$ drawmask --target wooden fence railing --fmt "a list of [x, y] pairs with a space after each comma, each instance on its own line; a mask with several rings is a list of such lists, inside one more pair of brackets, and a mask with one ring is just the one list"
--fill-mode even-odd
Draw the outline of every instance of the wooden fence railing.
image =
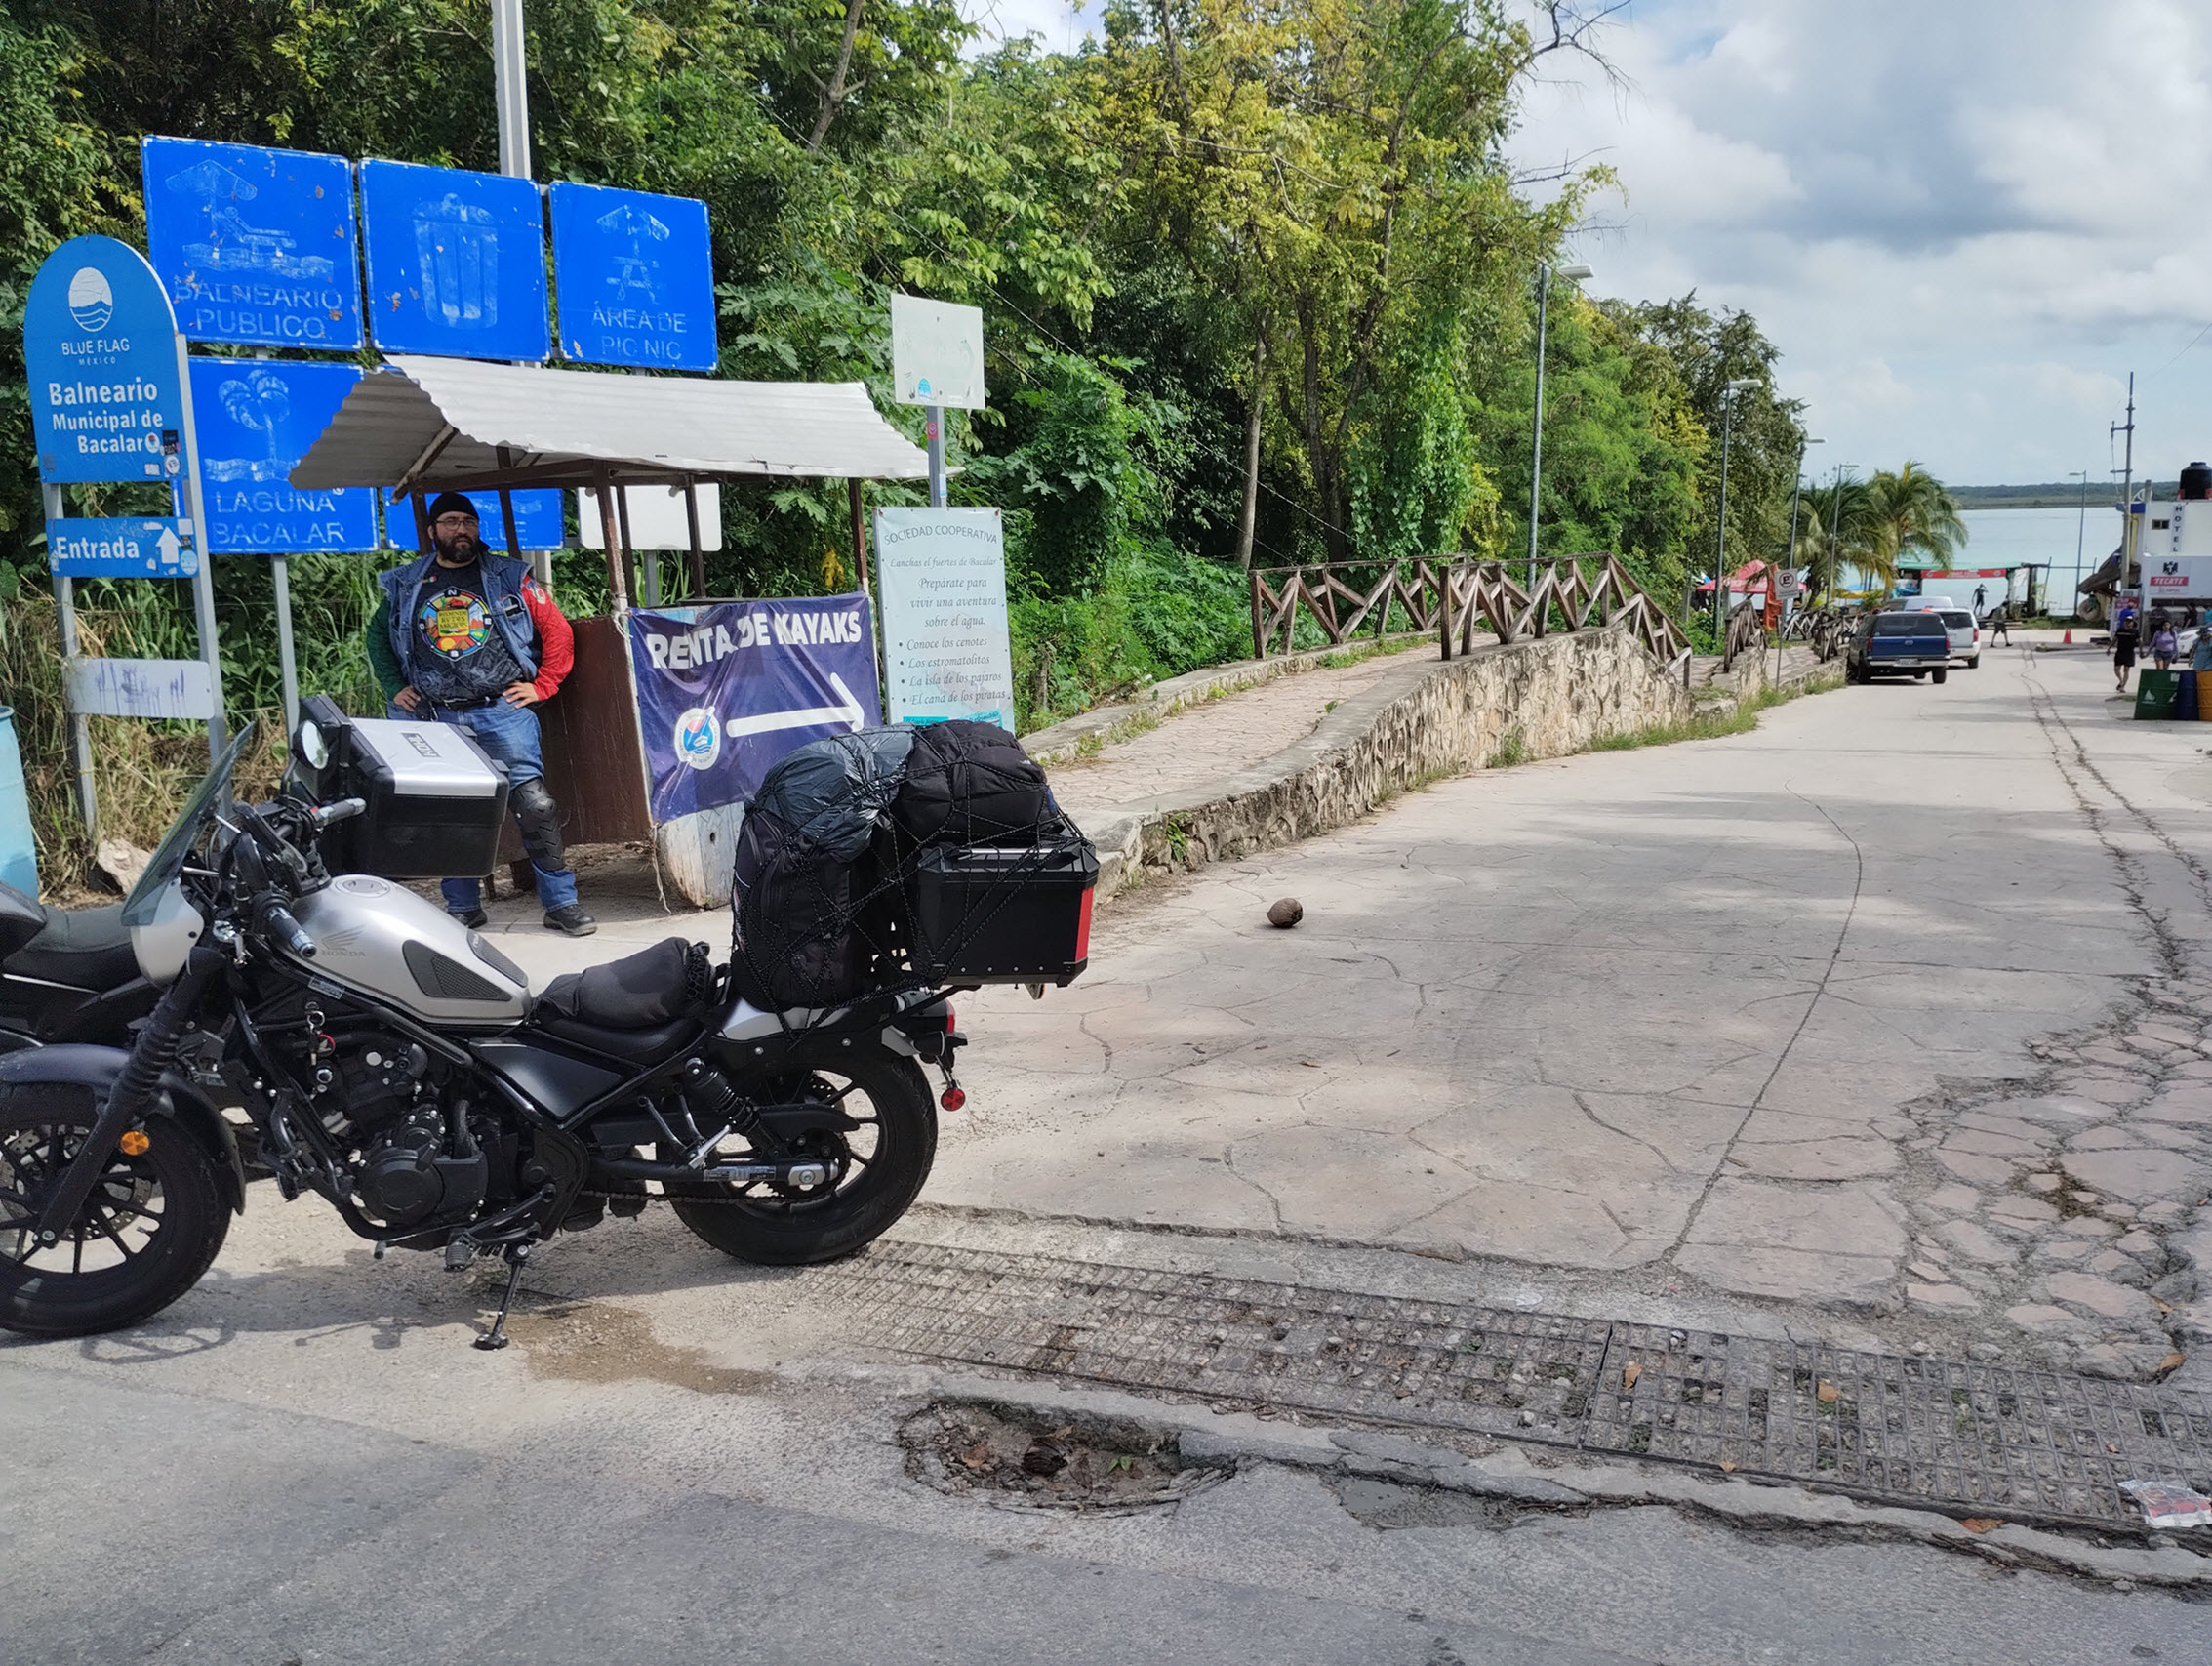
[[1763, 608], [1753, 604], [1745, 604], [1737, 607], [1729, 616], [1723, 643], [1722, 670], [1732, 670], [1737, 660], [1743, 653], [1761, 653], [1767, 644]]
[[1471, 652], [1477, 632], [1485, 630], [1504, 644], [1613, 623], [1627, 627], [1662, 666], [1674, 666], [1691, 650], [1684, 630], [1638, 584], [1613, 555], [1595, 553], [1540, 559], [1534, 588], [1524, 585], [1525, 563], [1444, 556], [1259, 569], [1250, 574], [1253, 643], [1256, 658], [1291, 652], [1301, 612], [1315, 623], [1330, 645], [1340, 647], [1366, 625], [1377, 637], [1388, 632], [1392, 619], [1403, 617], [1403, 629], [1437, 632], [1445, 659]]

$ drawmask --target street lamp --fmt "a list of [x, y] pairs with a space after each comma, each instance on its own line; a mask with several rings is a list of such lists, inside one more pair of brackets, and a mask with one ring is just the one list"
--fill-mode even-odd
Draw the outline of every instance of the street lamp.
[[[1532, 592], [1536, 584], [1540, 493], [1548, 303], [1548, 287], [1555, 270], [1548, 264], [1539, 263], [1539, 331], [1536, 351], [1536, 384], [1532, 436], [1532, 467], [1529, 522], [1527, 582]], [[1588, 280], [1593, 274], [1588, 265], [1575, 264], [1556, 268], [1555, 276], [1568, 281]]]
[[1739, 393], [1757, 385], [1753, 379], [1739, 379], [1727, 382], [1722, 390], [1723, 416], [1723, 448], [1716, 545], [1713, 615], [1717, 649], [1725, 652], [1728, 602], [1725, 541], [1730, 443], [1734, 403]]
[[1831, 532], [1828, 581], [1831, 598], [1838, 582], [1840, 559], [1840, 532], [1841, 487], [1846, 470], [1859, 467], [1854, 462], [1837, 465], [1831, 510]]

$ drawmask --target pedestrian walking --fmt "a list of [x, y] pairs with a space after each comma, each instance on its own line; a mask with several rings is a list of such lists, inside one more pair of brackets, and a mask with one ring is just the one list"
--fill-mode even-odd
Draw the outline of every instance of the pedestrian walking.
[[[595, 932], [595, 920], [579, 904], [576, 876], [566, 862], [556, 804], [543, 780], [540, 723], [532, 708], [555, 695], [574, 663], [573, 630], [551, 596], [523, 560], [488, 551], [478, 536], [478, 515], [466, 496], [447, 491], [429, 506], [432, 549], [409, 564], [379, 574], [382, 598], [366, 629], [370, 661], [393, 718], [433, 718], [464, 729], [508, 771], [510, 797], [548, 929], [579, 937]], [[447, 911], [473, 930], [487, 924], [478, 875], [448, 877], [440, 885]]]
[[2001, 602], [1991, 613], [1985, 623], [1991, 633], [1992, 644], [1999, 643], [2009, 645], [2009, 605]]
[[2123, 608], [2117, 616], [2111, 639], [2113, 663], [2117, 688], [2122, 694], [2126, 691], [2129, 674], [2135, 666], [2139, 639], [2137, 616], [2132, 608]]
[[2178, 635], [2171, 623], [2160, 620], [2154, 628], [2151, 641], [2152, 654], [2160, 671], [2168, 670], [2179, 652]]

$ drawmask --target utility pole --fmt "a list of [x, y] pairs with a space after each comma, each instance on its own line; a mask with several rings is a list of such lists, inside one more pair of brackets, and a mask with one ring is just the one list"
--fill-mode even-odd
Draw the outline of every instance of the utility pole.
[[1829, 563], [1828, 586], [1831, 602], [1838, 583], [1840, 562], [1840, 529], [1841, 488], [1845, 471], [1856, 465], [1850, 464], [1838, 464], [1836, 471], [1831, 509], [1831, 531]]
[[[1536, 377], [1532, 437], [1532, 469], [1530, 495], [1527, 575], [1527, 586], [1533, 593], [1537, 577], [1545, 376], [1548, 288], [1553, 272], [1548, 263], [1539, 263], [1539, 324], [1536, 347]], [[1593, 275], [1586, 264], [1558, 268], [1557, 276], [1574, 282]]]
[[[2134, 372], [2129, 377], [2126, 423], [2110, 427], [2109, 434], [2124, 432], [2126, 436], [2123, 468], [2124, 478], [2121, 508], [2123, 522], [2120, 555], [2114, 588], [2115, 604], [2122, 591], [2128, 588], [2130, 571], [2137, 563], [2138, 520], [2133, 502], [2132, 446], [2135, 427]], [[2145, 614], [2145, 598], [2139, 588], [2138, 606], [2139, 619]]]
[[1723, 388], [1723, 448], [1716, 537], [1716, 555], [1713, 613], [1717, 651], [1725, 654], [1728, 602], [1725, 539], [1728, 492], [1728, 479], [1733, 409], [1737, 393], [1753, 384], [1746, 379], [1728, 382]]
[[[1794, 581], [1796, 570], [1795, 550], [1802, 485], [1802, 464], [1805, 452], [1811, 445], [1825, 442], [1821, 439], [1800, 435], [1800, 446], [1793, 475], [1792, 506], [1785, 565]], [[1778, 574], [1769, 572], [1769, 589], [1775, 602], [1777, 662], [1776, 678], [1779, 685], [1783, 670], [1785, 618]]]
[[[2075, 586], [2074, 596], [2077, 601], [2085, 557], [2086, 487], [2088, 476], [2088, 470], [2077, 470], [2071, 473], [2080, 481], [2080, 496], [2079, 518], [2077, 529], [2077, 557], [2074, 572]], [[2044, 612], [2048, 611], [2047, 596]]]
[[[532, 170], [527, 96], [525, 35], [523, 0], [492, 0], [492, 45], [500, 172], [503, 176], [529, 180]], [[536, 578], [549, 588], [552, 582], [551, 551], [538, 551], [530, 556]], [[513, 525], [512, 516], [502, 515], [511, 538]], [[524, 556], [524, 550], [509, 548], [509, 555]], [[503, 508], [508, 500], [503, 491]]]

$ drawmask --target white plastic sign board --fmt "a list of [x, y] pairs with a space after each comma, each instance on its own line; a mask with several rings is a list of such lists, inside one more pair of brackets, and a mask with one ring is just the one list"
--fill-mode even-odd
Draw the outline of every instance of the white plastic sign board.
[[1015, 719], [1002, 519], [996, 508], [886, 508], [875, 510], [876, 574], [885, 648], [884, 661], [889, 720], [924, 723], [956, 717], [993, 723], [1013, 732]]
[[[619, 488], [627, 519], [630, 546], [633, 550], [689, 551], [690, 538], [684, 489], [679, 487], [628, 486]], [[707, 482], [697, 487], [700, 546], [703, 552], [722, 549], [719, 485]], [[582, 489], [576, 492], [578, 522], [582, 547], [590, 549], [604, 549], [603, 527], [596, 491]]]
[[978, 409], [986, 407], [981, 309], [894, 293], [891, 302], [895, 399], [905, 404]]
[[216, 713], [209, 669], [205, 661], [157, 660], [79, 657], [66, 662], [68, 705], [74, 714], [206, 720]]

